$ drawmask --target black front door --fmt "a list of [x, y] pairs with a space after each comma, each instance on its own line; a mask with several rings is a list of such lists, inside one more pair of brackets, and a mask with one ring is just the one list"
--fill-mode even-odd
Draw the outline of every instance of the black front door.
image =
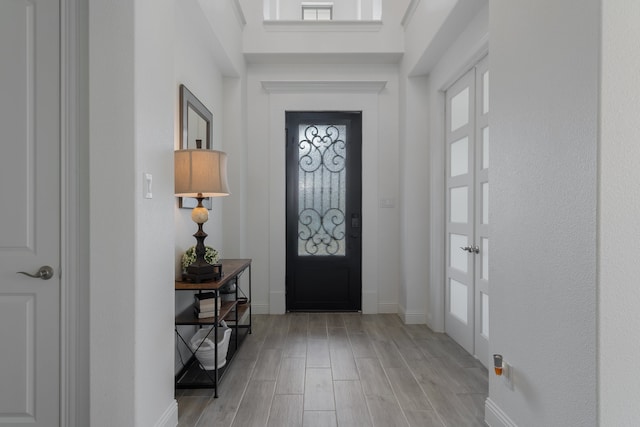
[[287, 155], [286, 190], [287, 215], [286, 222], [286, 267], [287, 311], [329, 310], [356, 311], [361, 309], [361, 232], [362, 228], [361, 195], [362, 145], [361, 112], [286, 112]]

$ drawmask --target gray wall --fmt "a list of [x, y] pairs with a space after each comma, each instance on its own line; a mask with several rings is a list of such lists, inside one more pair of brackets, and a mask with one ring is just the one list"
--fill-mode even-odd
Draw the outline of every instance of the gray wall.
[[535, 1], [493, 0], [490, 5], [491, 128], [491, 237], [491, 352], [502, 354], [513, 367], [513, 389], [508, 388], [495, 375], [490, 375], [490, 402], [520, 426], [587, 426], [596, 424], [596, 215], [597, 193], [599, 25], [599, 2], [595, 0]]

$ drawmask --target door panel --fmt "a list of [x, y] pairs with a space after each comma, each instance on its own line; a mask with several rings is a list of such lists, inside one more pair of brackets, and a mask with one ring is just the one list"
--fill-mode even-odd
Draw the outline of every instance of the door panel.
[[445, 328], [447, 333], [470, 353], [474, 355], [486, 366], [490, 364], [488, 352], [489, 322], [488, 316], [489, 298], [488, 270], [489, 262], [489, 159], [489, 78], [488, 63], [486, 57], [446, 91], [446, 102], [447, 190], [446, 194], [447, 218], [447, 243]]
[[475, 144], [473, 120], [475, 112], [474, 94], [475, 90], [475, 81], [472, 73], [468, 73], [447, 90], [446, 132], [447, 150], [447, 240], [447, 268], [445, 324], [447, 334], [473, 355], [474, 281], [473, 254], [463, 249], [473, 245], [473, 225], [475, 203], [473, 174], [474, 166], [472, 159]]
[[[59, 2], [44, 0], [8, 0], [0, 2], [0, 57], [7, 59], [2, 62], [0, 79], [0, 184], [0, 303], [0, 426], [59, 426], [60, 356], [60, 282], [59, 278], [60, 216], [60, 129]], [[56, 271], [48, 281], [17, 274], [18, 270], [34, 274], [43, 265], [51, 265]]]
[[490, 301], [488, 268], [489, 264], [489, 209], [490, 205], [489, 160], [488, 154], [489, 140], [489, 81], [488, 58], [485, 57], [476, 67], [476, 103], [475, 134], [479, 140], [477, 146], [475, 156], [475, 191], [476, 215], [474, 241], [481, 251], [475, 255], [475, 272], [474, 276], [475, 290], [475, 308], [474, 353], [485, 366], [490, 366], [491, 362], [489, 352], [489, 317], [488, 310]]
[[287, 140], [287, 233], [287, 310], [359, 310], [361, 306], [361, 113], [317, 112], [286, 112]]

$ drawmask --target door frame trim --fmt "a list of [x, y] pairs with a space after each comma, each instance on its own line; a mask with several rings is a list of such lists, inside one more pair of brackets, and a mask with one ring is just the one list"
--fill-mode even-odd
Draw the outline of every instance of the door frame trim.
[[[350, 110], [362, 111], [363, 147], [363, 176], [362, 211], [367, 220], [363, 222], [362, 287], [362, 313], [377, 313], [390, 307], [385, 304], [381, 305], [378, 292], [380, 277], [378, 270], [378, 185], [377, 181], [378, 147], [380, 136], [378, 125], [378, 118], [380, 114], [379, 91], [380, 85], [362, 85], [357, 81], [345, 83], [341, 94], [350, 93], [350, 97], [336, 96], [336, 92], [317, 93], [313, 82], [308, 86], [302, 81], [281, 81], [277, 86], [278, 90], [272, 93], [269, 88], [273, 86], [262, 87], [256, 103], [269, 111], [268, 115], [256, 114], [251, 106], [249, 116], [254, 125], [248, 134], [248, 139], [257, 138], [258, 129], [268, 129], [268, 152], [265, 152], [269, 194], [268, 211], [265, 215], [265, 222], [268, 226], [266, 246], [269, 250], [267, 263], [263, 266], [265, 274], [268, 278], [268, 313], [280, 314], [285, 312], [285, 234], [284, 207], [285, 191], [283, 183], [285, 182], [284, 170], [285, 148], [283, 142], [285, 138], [284, 126], [272, 126], [271, 123], [285, 123], [285, 111], [324, 110], [346, 111]], [[253, 160], [250, 155], [249, 162], [250, 166]], [[254, 151], [255, 156], [260, 151]]]
[[[354, 214], [362, 218], [362, 155], [363, 147], [362, 128], [363, 112], [354, 110], [308, 110], [300, 111], [288, 109], [285, 113], [285, 179], [285, 193], [286, 197], [285, 208], [285, 303], [287, 311], [362, 311], [362, 227], [356, 226], [361, 236], [353, 236], [353, 227], [347, 223]], [[300, 175], [298, 146], [299, 136], [288, 134], [304, 122], [321, 125], [328, 124], [343, 125], [347, 128], [345, 137], [347, 142], [345, 166], [346, 193], [344, 211], [345, 232], [344, 243], [346, 252], [344, 256], [336, 258], [330, 256], [310, 257], [300, 257], [298, 252], [299, 196], [298, 188]], [[304, 289], [295, 273], [300, 272], [299, 267], [304, 264], [308, 266], [320, 262], [318, 258], [330, 259], [331, 266], [336, 269], [338, 264], [348, 266], [348, 278], [346, 287], [349, 291], [347, 301], [351, 307], [338, 307], [341, 303], [314, 301], [314, 308], [305, 309], [301, 307], [308, 303], [299, 300], [295, 291]], [[297, 209], [291, 211], [293, 204]]]
[[[81, 104], [86, 103], [86, 99], [81, 98], [81, 82], [87, 81], [81, 65], [84, 58], [81, 34], [86, 31], [87, 20], [82, 18], [88, 4], [87, 0], [60, 0], [60, 163], [62, 172], [60, 176], [61, 223], [60, 228], [60, 349], [60, 425], [73, 427], [84, 424], [80, 413], [79, 396], [86, 395], [88, 402], [89, 381], [87, 376], [80, 375], [80, 369], [88, 365], [88, 352], [81, 349], [83, 329], [80, 325], [88, 325], [80, 315], [80, 283], [88, 283], [88, 268], [80, 268], [84, 259], [83, 242], [80, 231], [82, 223], [86, 223], [81, 211], [81, 179], [83, 175], [80, 146], [81, 136], [86, 133], [87, 127], [80, 119]], [[85, 378], [83, 386], [78, 384], [81, 378]], [[88, 420], [88, 411], [85, 416]]]

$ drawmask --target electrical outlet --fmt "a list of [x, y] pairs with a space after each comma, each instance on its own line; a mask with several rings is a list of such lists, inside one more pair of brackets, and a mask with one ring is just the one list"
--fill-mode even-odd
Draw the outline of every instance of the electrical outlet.
[[513, 370], [512, 366], [505, 361], [503, 360], [502, 364], [503, 370], [501, 377], [504, 385], [511, 390], [513, 390], [514, 389], [513, 384]]
[[395, 206], [395, 199], [393, 198], [381, 198], [379, 201], [379, 207], [382, 208], [394, 208]]

